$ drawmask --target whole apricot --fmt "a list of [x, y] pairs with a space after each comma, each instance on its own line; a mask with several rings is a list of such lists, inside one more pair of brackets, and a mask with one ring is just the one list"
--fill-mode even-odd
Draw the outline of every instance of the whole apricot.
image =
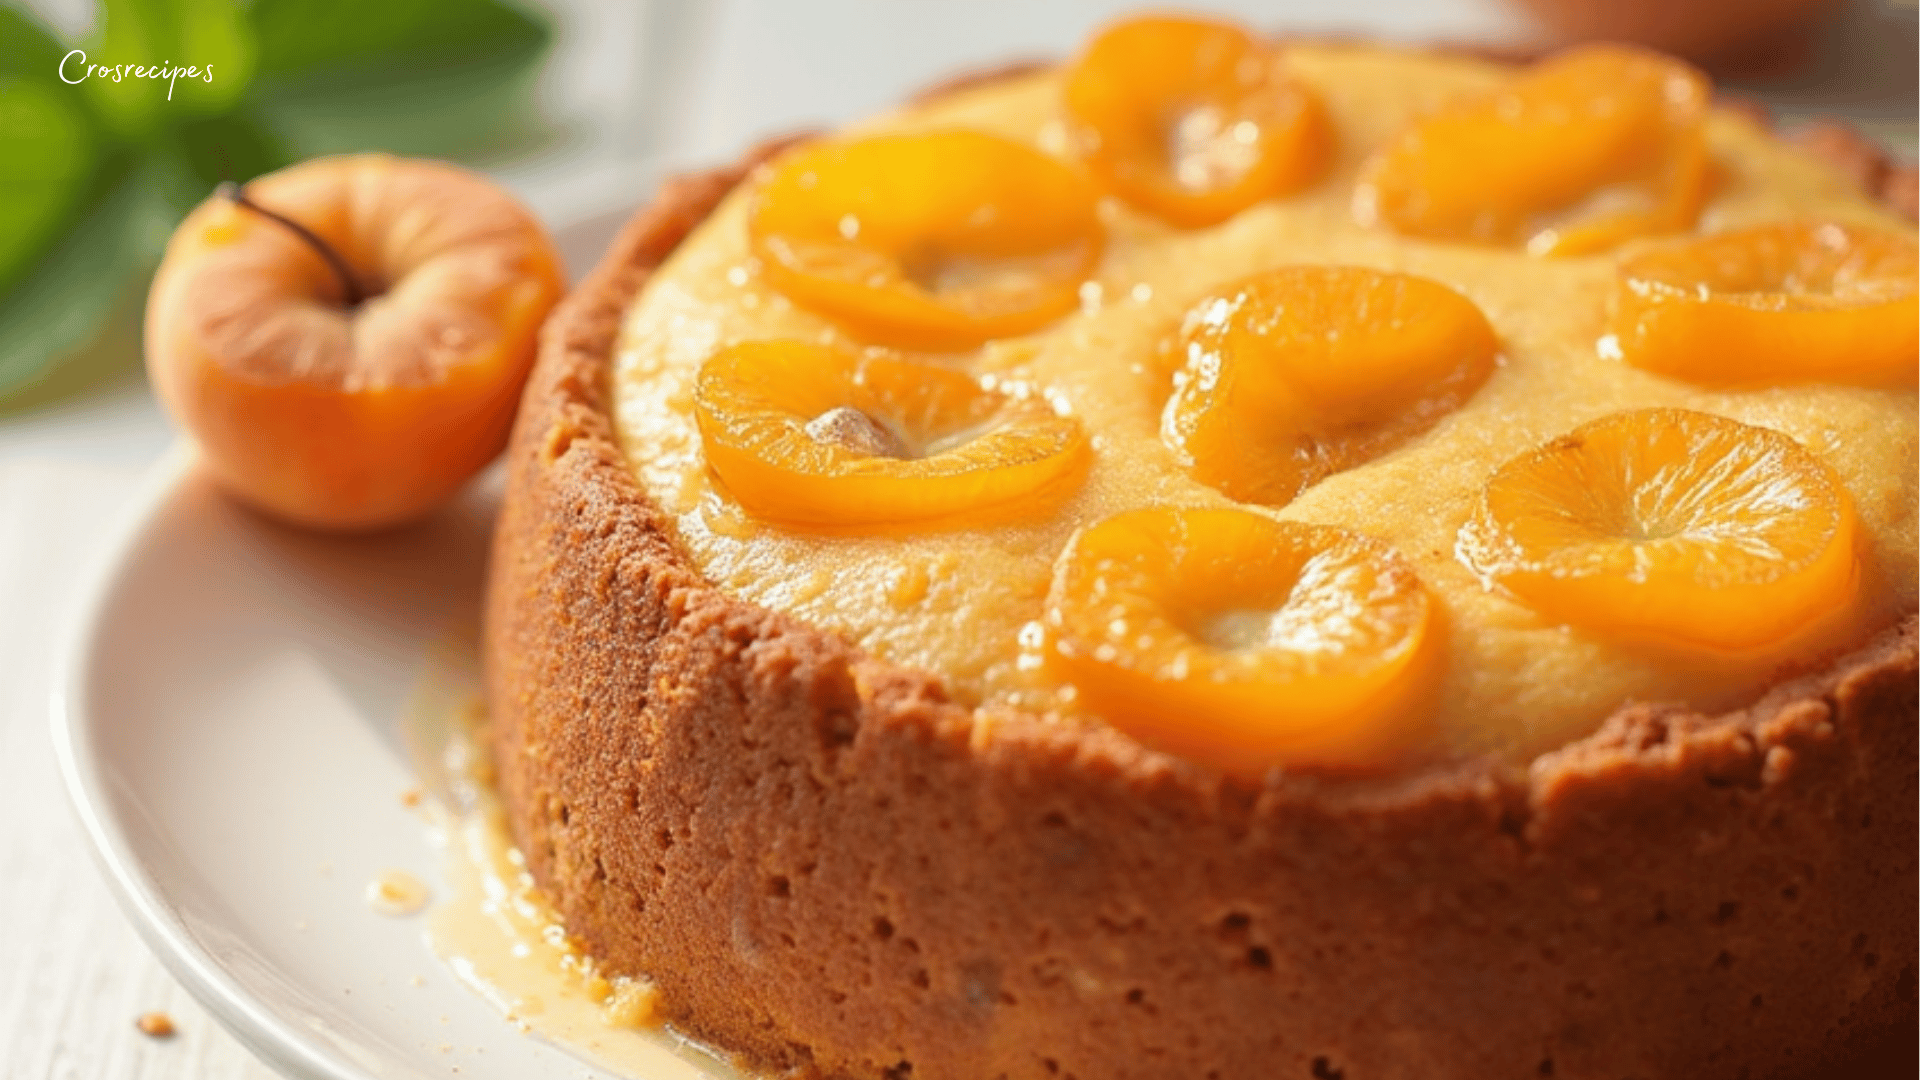
[[544, 319], [564, 289], [560, 261], [552, 241], [534, 215], [491, 181], [450, 164], [377, 155], [319, 158], [258, 178], [241, 190], [216, 193], [191, 213], [173, 234], [149, 294], [144, 335], [148, 374], [162, 401], [198, 444], [215, 479], [229, 493], [267, 513], [298, 525], [335, 530], [371, 530], [419, 518], [449, 497], [502, 450]]

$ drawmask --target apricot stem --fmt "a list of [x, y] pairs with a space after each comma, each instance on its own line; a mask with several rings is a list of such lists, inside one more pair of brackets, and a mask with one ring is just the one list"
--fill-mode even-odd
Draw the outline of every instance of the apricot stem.
[[306, 227], [287, 217], [260, 205], [248, 197], [243, 186], [230, 181], [222, 181], [215, 193], [238, 205], [272, 220], [288, 229], [315, 250], [334, 272], [342, 284], [345, 303], [348, 308], [355, 308], [366, 299], [368, 294], [342, 256], [330, 245]]

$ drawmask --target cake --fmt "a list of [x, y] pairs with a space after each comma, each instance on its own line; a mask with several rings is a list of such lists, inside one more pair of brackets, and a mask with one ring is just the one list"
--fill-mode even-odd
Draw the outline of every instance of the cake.
[[[1694, 362], [1684, 336], [1633, 306], [1692, 302], [1669, 262], [1726, 270], [1712, 243], [1893, 245], [1896, 285], [1812, 316], [1912, 302], [1909, 229], [1844, 172], [1724, 109], [1685, 68], [1651, 55], [1598, 49], [1525, 72], [1475, 59], [1349, 44], [1268, 46], [1214, 23], [1142, 19], [1102, 36], [1074, 66], [969, 79], [839, 138], [767, 144], [733, 167], [671, 181], [552, 320], [516, 425], [488, 592], [485, 644], [494, 756], [516, 842], [571, 933], [605, 970], [651, 979], [667, 1022], [757, 1071], [816, 1077], [1346, 1077], [1749, 1077], [1810, 1075], [1876, 1039], [1913, 1042], [1916, 934], [1915, 422], [1910, 341], [1833, 384], [1804, 363]], [[1760, 462], [1810, 547], [1758, 605], [1726, 607], [1728, 592], [1619, 587], [1543, 553], [1522, 499], [1606, 447], [1631, 447], [1681, 472], [1713, 460]], [[1526, 214], [1451, 209], [1418, 144], [1509, 89], [1571, 79], [1598, 92], [1652, 78], [1652, 151], [1604, 177], [1612, 202], [1504, 179], [1488, 152], [1453, 197], [1499, 188]], [[1204, 365], [1267, 292], [1326, 297], [1296, 339], [1367, 340], [1405, 394], [1380, 407], [1326, 364], [1309, 443], [1217, 423]], [[1286, 603], [1317, 565], [1336, 599], [1371, 595], [1355, 668], [1234, 668], [1170, 721], [1157, 668], [1115, 643], [1088, 597], [1133, 572], [1167, 618], [1205, 664], [1283, 632], [1239, 617]], [[1262, 95], [1253, 136], [1215, 116], [1180, 134], [1206, 171], [1186, 186], [1133, 170], [1124, 141], [1083, 142], [1135, 86], [1082, 78], [1102, 48], [1176, 83], [1152, 49], [1197, 40]], [[1015, 222], [923, 209], [965, 185], [995, 185], [1047, 210]], [[940, 250], [1017, 262], [1013, 286], [958, 258], [925, 272], [907, 205], [955, 225]], [[1445, 341], [1446, 364], [1419, 369], [1376, 302]], [[813, 400], [802, 464], [756, 417]], [[1019, 446], [955, 465], [949, 453], [1011, 430]], [[934, 423], [866, 423], [865, 394]], [[857, 215], [812, 203], [819, 188], [867, 200]], [[1866, 256], [1846, 262], [1847, 289], [1882, 272]], [[1172, 533], [1215, 545], [1199, 570]]]

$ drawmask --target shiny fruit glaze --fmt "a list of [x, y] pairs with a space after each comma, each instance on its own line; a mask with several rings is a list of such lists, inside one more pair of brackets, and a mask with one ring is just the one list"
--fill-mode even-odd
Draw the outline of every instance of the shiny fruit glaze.
[[1383, 543], [1344, 530], [1282, 521], [1239, 509], [1154, 509], [1127, 511], [1082, 529], [1061, 556], [1047, 604], [1046, 629], [1054, 658], [1098, 713], [1144, 743], [1242, 775], [1255, 775], [1274, 765], [1351, 767], [1377, 764], [1411, 741], [1428, 711], [1439, 651], [1438, 609], [1410, 566]]
[[1706, 385], [1748, 387], [1817, 382], [1913, 387], [1920, 367], [1920, 251], [1912, 236], [1821, 221], [1794, 221], [1673, 242], [1622, 260], [1613, 296], [1610, 332], [1601, 347], [1636, 367]]
[[1091, 457], [1086, 436], [1076, 419], [1058, 414], [1041, 396], [985, 388], [977, 378], [949, 369], [790, 341], [744, 343], [718, 352], [704, 364], [695, 387], [695, 407], [707, 459], [732, 497], [756, 517], [799, 528], [858, 530], [890, 527], [947, 528], [1045, 513], [1073, 492]]
[[1484, 98], [1415, 122], [1379, 151], [1355, 191], [1356, 215], [1406, 235], [1439, 240], [1515, 245], [1537, 255], [1570, 255], [1604, 250], [1636, 236], [1677, 231], [1691, 227], [1706, 197], [1711, 167], [1702, 125], [1711, 94], [1706, 77], [1678, 60], [1622, 45], [1587, 45], [1561, 53]]
[[1432, 280], [1353, 267], [1305, 266], [1275, 269], [1231, 284], [1194, 304], [1183, 319], [1174, 354], [1181, 362], [1161, 421], [1162, 438], [1196, 479], [1239, 501], [1281, 506], [1322, 478], [1374, 458], [1415, 436], [1461, 404], [1492, 372], [1497, 344], [1484, 315], [1467, 298]]
[[1761, 648], [1787, 639], [1852, 605], [1859, 575], [1856, 514], [1845, 486], [1829, 467], [1785, 435], [1703, 413], [1674, 409], [1648, 409], [1617, 413], [1582, 426], [1503, 466], [1488, 480], [1475, 516], [1461, 533], [1460, 555], [1474, 570], [1550, 617], [1587, 630], [1724, 651]]
[[952, 130], [815, 144], [800, 148], [774, 164], [770, 174], [756, 186], [749, 227], [752, 244], [770, 279], [797, 302], [821, 312], [870, 342], [909, 348], [958, 349], [1038, 329], [1078, 306], [1079, 287], [1097, 263], [1105, 235], [1095, 212], [1095, 190], [1079, 172], [1027, 146], [979, 132]]
[[1214, 226], [1259, 201], [1303, 188], [1323, 174], [1331, 154], [1332, 133], [1317, 97], [1287, 73], [1280, 52], [1236, 25], [1168, 16], [1131, 19], [1098, 34], [1065, 73], [1064, 104], [1080, 156], [1103, 185], [1140, 210], [1182, 227]]

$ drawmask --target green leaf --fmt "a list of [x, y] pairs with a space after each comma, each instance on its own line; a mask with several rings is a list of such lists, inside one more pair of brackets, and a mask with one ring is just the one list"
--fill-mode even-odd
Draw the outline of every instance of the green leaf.
[[165, 152], [177, 161], [182, 178], [191, 180], [190, 185], [169, 199], [182, 214], [207, 196], [218, 183], [228, 180], [242, 183], [285, 166], [296, 160], [287, 145], [249, 108], [215, 117], [199, 118], [179, 124]]
[[400, 69], [499, 59], [516, 53], [520, 59], [543, 52], [551, 36], [545, 23], [524, 10], [493, 0], [341, 0], [323, 5], [301, 0], [260, 0], [252, 7], [252, 22], [260, 52], [260, 71], [265, 78], [287, 79], [304, 75], [362, 73], [376, 69], [397, 73]]
[[95, 70], [82, 83], [103, 119], [121, 136], [140, 141], [154, 141], [166, 126], [188, 116], [218, 114], [235, 105], [251, 81], [255, 52], [251, 30], [241, 8], [229, 0], [106, 0], [100, 11], [101, 28], [87, 47], [86, 63]]
[[544, 22], [522, 9], [496, 0], [343, 0], [320, 9], [298, 0], [260, 0], [251, 12], [260, 49], [259, 97], [263, 118], [303, 156], [377, 149], [406, 154], [471, 158], [519, 151], [543, 134], [529, 107], [533, 83], [552, 34]]
[[31, 16], [9, 5], [0, 5], [0, 76], [21, 76], [50, 82], [58, 78], [57, 73], [61, 58], [66, 51], [49, 30]]
[[78, 219], [0, 300], [0, 395], [37, 379], [57, 360], [100, 335], [107, 317], [133, 278], [154, 265], [176, 218], [162, 194], [169, 185], [162, 166], [135, 166], [122, 159], [102, 169], [100, 180], [84, 197], [91, 211]]
[[58, 73], [64, 50], [49, 31], [30, 16], [10, 7], [0, 7], [0, 145], [8, 148], [0, 157], [0, 293], [10, 286], [74, 216], [98, 156], [99, 137], [87, 115], [79, 89], [61, 82]]
[[262, 90], [261, 109], [274, 131], [283, 134], [301, 157], [379, 150], [406, 155], [474, 160], [501, 159], [536, 149], [550, 134], [528, 106], [539, 69], [536, 64], [504, 60], [437, 70], [431, 78], [371, 75], [343, 84], [269, 87]]
[[84, 114], [63, 86], [58, 88], [20, 78], [0, 77], [0, 144], [8, 148], [0, 158], [0, 290], [7, 288], [71, 217], [95, 163], [96, 148]]

